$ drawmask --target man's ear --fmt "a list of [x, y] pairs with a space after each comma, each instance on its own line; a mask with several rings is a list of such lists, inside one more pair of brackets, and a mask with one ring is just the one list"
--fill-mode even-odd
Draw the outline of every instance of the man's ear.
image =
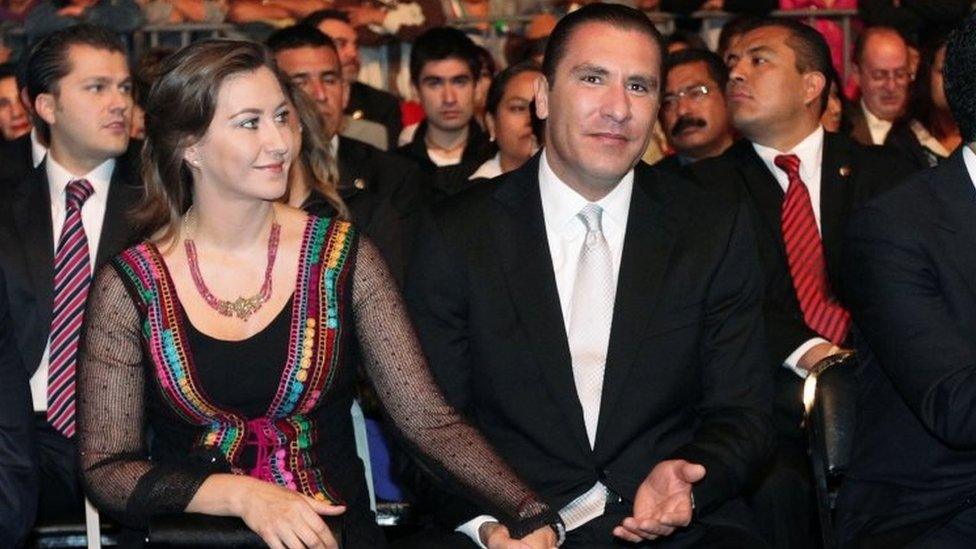
[[817, 72], [811, 72], [803, 74], [804, 88], [804, 106], [819, 101], [827, 85], [827, 80], [823, 73]]
[[54, 124], [56, 120], [57, 105], [57, 101], [54, 95], [50, 93], [42, 93], [37, 96], [34, 102], [34, 108], [38, 116], [46, 123], [50, 126]]
[[544, 75], [536, 78], [534, 94], [536, 109], [536, 113], [539, 118], [544, 120], [548, 118], [548, 98], [549, 88], [547, 79]]

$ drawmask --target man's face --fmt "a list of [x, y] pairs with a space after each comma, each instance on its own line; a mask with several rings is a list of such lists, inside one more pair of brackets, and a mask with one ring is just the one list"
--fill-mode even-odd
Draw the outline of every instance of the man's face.
[[326, 129], [330, 137], [336, 134], [341, 126], [344, 108], [348, 99], [349, 85], [343, 80], [338, 57], [335, 51], [328, 47], [299, 47], [279, 51], [275, 55], [278, 66], [292, 81], [314, 100], [325, 121]]
[[343, 21], [335, 19], [326, 19], [321, 22], [317, 28], [332, 39], [337, 47], [339, 60], [341, 65], [343, 78], [350, 83], [357, 81], [360, 68], [360, 64], [358, 52], [358, 38], [354, 27]]
[[84, 45], [72, 45], [68, 52], [69, 72], [57, 84], [57, 92], [38, 94], [35, 103], [36, 112], [50, 126], [52, 155], [67, 167], [69, 163], [86, 168], [91, 168], [110, 158], [120, 156], [128, 147], [133, 102], [131, 78], [125, 56], [119, 52], [113, 52]]
[[559, 60], [552, 83], [540, 78], [536, 91], [537, 113], [546, 120], [545, 143], [547, 158], [556, 174], [572, 188], [592, 190], [594, 195], [609, 192], [636, 163], [646, 149], [658, 110], [661, 58], [658, 46], [651, 37], [635, 30], [623, 29], [604, 23], [586, 23], [576, 28], [569, 38], [563, 57]]
[[810, 101], [819, 101], [810, 81], [797, 69], [795, 53], [787, 43], [790, 31], [777, 27], [764, 27], [746, 33], [731, 46], [726, 55], [726, 61], [730, 71], [730, 79], [727, 89], [726, 97], [734, 126], [752, 141], [765, 143], [783, 133], [789, 133], [801, 118]]
[[460, 130], [468, 126], [473, 115], [475, 95], [474, 79], [468, 64], [457, 58], [450, 58], [442, 60], [426, 62], [417, 80], [416, 91], [426, 115], [428, 123], [439, 130], [447, 132]]
[[19, 98], [15, 77], [0, 78], [0, 137], [8, 141], [16, 139], [30, 132], [31, 126], [27, 112]]
[[675, 66], [668, 74], [662, 99], [661, 118], [668, 140], [678, 153], [695, 159], [713, 154], [713, 150], [731, 140], [731, 127], [723, 91], [709, 74], [707, 65], [704, 60]]
[[903, 111], [906, 105], [911, 77], [908, 49], [904, 41], [895, 33], [885, 32], [870, 36], [864, 46], [862, 57], [855, 73], [862, 92], [862, 98], [867, 109], [878, 118], [891, 121], [897, 118]]

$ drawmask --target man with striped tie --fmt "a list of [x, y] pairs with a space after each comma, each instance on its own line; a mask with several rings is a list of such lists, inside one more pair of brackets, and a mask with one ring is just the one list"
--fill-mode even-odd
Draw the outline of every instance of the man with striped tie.
[[779, 437], [778, 457], [750, 501], [767, 538], [776, 547], [810, 547], [818, 537], [810, 530], [813, 497], [802, 429], [802, 381], [814, 364], [849, 345], [851, 318], [844, 304], [844, 293], [858, 288], [841, 288], [839, 271], [843, 230], [850, 210], [911, 170], [879, 147], [864, 147], [843, 136], [826, 133], [819, 121], [830, 89], [830, 52], [821, 35], [808, 26], [785, 20], [770, 20], [753, 23], [725, 56], [731, 74], [726, 94], [734, 125], [745, 138], [717, 158], [696, 163], [692, 169], [701, 183], [727, 194], [729, 200], [751, 203], [759, 215], [756, 242], [765, 276], [764, 313], [768, 354], [774, 374], [774, 421]]
[[57, 521], [75, 516], [82, 508], [82, 496], [75, 463], [75, 373], [79, 343], [89, 285], [97, 268], [120, 250], [134, 235], [125, 215], [142, 194], [137, 182], [133, 148], [128, 139], [132, 105], [131, 80], [122, 44], [112, 33], [98, 27], [79, 25], [49, 35], [32, 49], [26, 62], [27, 88], [34, 112], [35, 124], [51, 147], [46, 158], [29, 176], [0, 185], [5, 195], [0, 198], [0, 266], [5, 271], [18, 348], [28, 371], [35, 413], [41, 483], [39, 521]]

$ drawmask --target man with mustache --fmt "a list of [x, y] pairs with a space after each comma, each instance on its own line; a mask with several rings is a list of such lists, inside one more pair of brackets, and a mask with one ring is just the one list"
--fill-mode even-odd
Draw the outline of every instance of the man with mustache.
[[729, 202], [745, 201], [759, 213], [754, 245], [759, 251], [764, 278], [764, 322], [769, 372], [774, 376], [773, 421], [779, 436], [776, 459], [755, 491], [751, 501], [764, 535], [776, 547], [811, 547], [816, 537], [810, 529], [813, 495], [802, 423], [802, 381], [819, 361], [849, 346], [850, 316], [844, 305], [845, 295], [861, 289], [840, 286], [840, 262], [843, 245], [843, 230], [850, 210], [912, 170], [884, 148], [860, 146], [848, 137], [824, 132], [820, 120], [830, 92], [831, 54], [822, 36], [810, 26], [787, 20], [760, 20], [745, 27], [742, 35], [725, 54], [730, 77], [726, 95], [734, 126], [744, 137], [721, 156], [692, 164], [691, 169], [701, 183], [727, 195]]
[[[639, 161], [651, 137], [660, 99], [663, 41], [646, 14], [618, 4], [590, 4], [561, 18], [547, 42], [542, 75], [535, 84], [536, 113], [546, 120], [542, 150], [519, 168], [438, 203], [418, 239], [404, 291], [431, 369], [450, 402], [465, 413], [507, 461], [564, 518], [567, 548], [615, 548], [630, 542], [673, 549], [691, 547], [763, 547], [753, 534], [741, 491], [761, 472], [771, 446], [769, 372], [762, 347], [761, 282], [749, 206], [705, 191], [689, 181]], [[512, 541], [502, 525], [471, 504], [440, 505], [443, 520], [459, 531], [445, 547], [552, 548], [556, 539]]]
[[728, 80], [728, 70], [719, 56], [707, 50], [686, 49], [669, 56], [664, 66], [665, 81], [660, 110], [660, 120], [674, 153], [656, 164], [665, 169], [678, 170], [695, 161], [720, 155], [734, 142], [734, 134], [725, 99], [725, 87]]
[[83, 508], [83, 496], [76, 464], [75, 427], [75, 373], [84, 308], [93, 274], [137, 236], [127, 214], [142, 196], [137, 163], [139, 145], [129, 139], [133, 103], [132, 82], [122, 42], [108, 30], [83, 23], [51, 34], [32, 48], [26, 61], [26, 84], [34, 125], [50, 148], [43, 161], [25, 176], [0, 183], [0, 267], [4, 272], [17, 347], [30, 380], [40, 475], [39, 521], [55, 521], [77, 516]]
[[909, 55], [907, 43], [895, 29], [886, 27], [873, 27], [865, 30], [856, 42], [854, 56], [855, 66], [854, 77], [861, 90], [860, 104], [850, 110], [851, 136], [860, 143], [867, 145], [884, 145], [893, 123], [904, 112], [908, 98], [910, 85], [913, 77], [909, 63]]

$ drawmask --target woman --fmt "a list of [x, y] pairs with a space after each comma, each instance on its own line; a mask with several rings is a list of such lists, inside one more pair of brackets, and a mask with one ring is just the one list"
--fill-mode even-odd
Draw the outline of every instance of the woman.
[[533, 132], [530, 109], [534, 94], [535, 82], [542, 74], [539, 66], [531, 62], [524, 62], [509, 67], [499, 73], [492, 82], [487, 94], [486, 105], [486, 121], [488, 132], [497, 148], [496, 155], [481, 165], [469, 178], [470, 180], [481, 179], [489, 179], [518, 168], [534, 154], [539, 146], [538, 142]]
[[[385, 543], [368, 507], [362, 466], [356, 456], [349, 412], [354, 371], [344, 363], [355, 334], [371, 377], [396, 427], [432, 470], [497, 511], [517, 534], [531, 533], [553, 546], [559, 517], [529, 491], [443, 399], [430, 376], [400, 298], [375, 247], [344, 220], [313, 217], [280, 203], [294, 151], [288, 104], [268, 51], [252, 42], [211, 40], [196, 43], [167, 58], [147, 100], [147, 137], [143, 151], [146, 199], [138, 215], [150, 239], [125, 251], [99, 273], [90, 297], [84, 352], [79, 370], [79, 445], [88, 494], [122, 523], [139, 529], [156, 513], [186, 512], [238, 516], [272, 548], [335, 547], [336, 542], [322, 515], [342, 524], [343, 547], [382, 547]], [[144, 420], [154, 436], [150, 456], [145, 452]]]
[[945, 59], [946, 41], [944, 37], [925, 50], [919, 65], [908, 116], [895, 123], [885, 143], [898, 149], [914, 162], [919, 169], [935, 166], [947, 158], [962, 142], [962, 137], [946, 100], [942, 72]]

